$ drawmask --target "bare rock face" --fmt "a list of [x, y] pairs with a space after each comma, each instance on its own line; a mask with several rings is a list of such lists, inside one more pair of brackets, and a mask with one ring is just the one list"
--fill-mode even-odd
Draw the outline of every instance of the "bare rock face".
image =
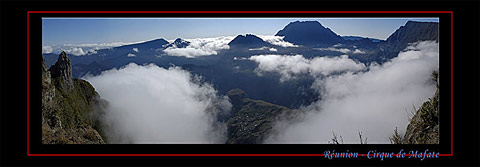
[[59, 56], [56, 63], [52, 66], [51, 66], [49, 70], [52, 78], [58, 78], [61, 80], [63, 80], [61, 86], [64, 86], [65, 89], [69, 91], [71, 91], [73, 87], [73, 83], [72, 72], [71, 62], [65, 52], [62, 52]]
[[72, 78], [72, 69], [70, 59], [63, 51], [59, 56], [58, 61], [47, 71], [42, 57], [42, 116], [42, 144], [104, 144], [105, 142], [101, 134], [101, 127], [98, 116], [102, 114], [108, 103], [99, 96], [92, 85], [86, 81]]
[[55, 95], [55, 90], [51, 83], [51, 76], [50, 71], [47, 71], [44, 61], [43, 56], [42, 54], [42, 62], [41, 60], [42, 66], [42, 94], [44, 97], [43, 96], [42, 106], [44, 106], [50, 104], [52, 100]]

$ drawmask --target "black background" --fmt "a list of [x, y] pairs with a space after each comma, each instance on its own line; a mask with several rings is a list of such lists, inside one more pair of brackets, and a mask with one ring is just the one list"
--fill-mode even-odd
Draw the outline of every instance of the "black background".
[[[453, 166], [464, 165], [478, 166], [480, 161], [478, 144], [479, 94], [479, 42], [480, 1], [392, 1], [387, 2], [375, 1], [366, 2], [350, 1], [333, 1], [327, 2], [297, 1], [226, 1], [195, 2], [185, 1], [158, 2], [136, 1], [71, 1], [67, 2], [53, 1], [1, 1], [0, 8], [1, 16], [0, 79], [1, 83], [0, 116], [1, 120], [0, 151], [0, 165], [18, 165], [22, 166], [39, 165], [91, 165], [95, 166], [110, 165], [196, 165], [312, 165], [443, 165]], [[151, 11], [174, 10], [219, 10], [223, 11], [234, 10], [247, 11], [245, 10], [326, 11], [453, 11], [454, 23], [454, 59], [453, 63], [454, 77], [454, 156], [421, 161], [417, 159], [389, 159], [382, 161], [375, 159], [370, 160], [363, 157], [356, 159], [340, 159], [328, 160], [323, 157], [27, 157], [26, 150], [27, 62], [26, 57], [27, 45], [26, 41], [27, 11], [51, 11], [81, 10], [107, 10], [128, 11], [147, 10]], [[387, 145], [220, 145], [70, 145], [39, 145], [39, 121], [40, 103], [39, 99], [40, 83], [41, 22], [37, 19], [41, 16], [99, 16], [99, 14], [85, 15], [72, 14], [50, 15], [31, 14], [31, 44], [35, 44], [30, 49], [30, 84], [31, 98], [30, 102], [31, 122], [31, 153], [317, 153], [321, 153], [328, 148], [340, 151], [348, 149], [364, 153], [373, 148], [380, 151], [406, 149], [439, 149], [444, 154], [449, 153], [449, 136], [441, 135], [441, 147], [423, 145], [409, 146]], [[234, 17], [266, 17], [270, 16], [279, 17], [332, 16], [361, 17], [432, 16], [431, 14], [374, 14], [273, 14], [204, 14], [120, 15], [115, 16], [143, 16]], [[440, 17], [440, 35], [441, 75], [446, 76], [450, 71], [450, 47], [449, 14], [433, 14]], [[441, 109], [441, 122], [449, 122], [449, 118], [444, 116], [445, 110], [449, 111], [449, 78], [443, 77], [441, 81], [442, 88]], [[449, 125], [441, 124], [441, 134], [449, 133]], [[102, 16], [114, 16], [107, 14]]]

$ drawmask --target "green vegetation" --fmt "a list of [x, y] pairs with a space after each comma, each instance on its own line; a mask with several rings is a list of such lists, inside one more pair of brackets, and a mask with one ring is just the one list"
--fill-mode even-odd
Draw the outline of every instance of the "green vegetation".
[[437, 70], [432, 73], [432, 79], [436, 87], [436, 91], [433, 97], [424, 102], [418, 110], [414, 109], [416, 112], [414, 116], [410, 120], [410, 122], [403, 137], [399, 134], [395, 128], [394, 134], [390, 139], [392, 143], [397, 144], [439, 144], [439, 74]]
[[[96, 130], [101, 128], [99, 122], [95, 117], [96, 114], [100, 114], [103, 108], [107, 105], [106, 101], [102, 100], [91, 84], [86, 81], [79, 79], [73, 79], [73, 85], [68, 85], [65, 81], [66, 79], [70, 80], [73, 78], [56, 77], [51, 79], [50, 70], [47, 71], [44, 64], [42, 64], [42, 143], [47, 144], [104, 144], [104, 137]], [[68, 68], [70, 64], [62, 64]], [[58, 70], [62, 70], [69, 71], [64, 69], [55, 69]]]
[[[70, 92], [68, 92], [64, 89], [57, 87], [55, 88], [56, 94], [55, 100], [58, 101], [60, 106], [63, 106], [59, 110], [60, 117], [64, 127], [66, 128], [70, 128], [74, 127], [78, 125], [87, 124], [92, 124], [94, 121], [87, 116], [92, 113], [93, 109], [92, 105], [93, 101], [98, 97], [97, 91], [96, 93], [94, 89], [88, 82], [78, 79], [74, 79], [74, 89]], [[55, 82], [61, 82], [63, 79], [58, 79], [60, 80]]]
[[233, 105], [232, 110], [232, 117], [227, 120], [228, 128], [228, 135], [227, 144], [257, 144], [262, 143], [264, 138], [271, 134], [272, 132], [274, 121], [279, 120], [280, 116], [282, 116], [295, 113], [293, 111], [285, 107], [269, 103], [261, 100], [257, 100], [249, 99], [247, 95], [243, 91], [239, 89], [234, 89], [227, 92], [227, 93]]

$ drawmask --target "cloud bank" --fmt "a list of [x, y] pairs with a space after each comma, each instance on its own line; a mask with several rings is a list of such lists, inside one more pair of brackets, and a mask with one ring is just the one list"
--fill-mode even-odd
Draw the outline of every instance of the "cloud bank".
[[128, 43], [124, 42], [115, 42], [111, 43], [101, 43], [95, 44], [97, 43], [87, 44], [72, 44], [54, 45], [50, 45], [42, 46], [42, 52], [43, 54], [54, 53], [60, 53], [63, 51], [76, 56], [81, 56], [89, 54], [93, 54], [96, 53], [96, 50], [110, 48], [125, 45], [137, 43], [141, 43], [139, 42], [132, 42]]
[[110, 143], [223, 143], [225, 140], [225, 129], [223, 125], [216, 124], [214, 120], [215, 113], [221, 110], [228, 111], [231, 106], [226, 97], [220, 97], [216, 95], [216, 91], [211, 85], [201, 82], [200, 78], [191, 74], [188, 72], [177, 67], [172, 67], [165, 69], [152, 64], [150, 65], [140, 66], [132, 63], [122, 68], [105, 71], [98, 76], [84, 78], [91, 83], [99, 93], [101, 97], [109, 101], [110, 105], [105, 114], [101, 119], [105, 126], [107, 137]]
[[267, 138], [266, 143], [326, 143], [332, 139], [332, 131], [343, 138], [345, 143], [359, 144], [358, 131], [362, 132], [364, 137], [368, 138], [368, 143], [388, 143], [396, 126], [402, 134], [408, 123], [408, 113], [413, 110], [413, 105], [417, 108], [428, 98], [434, 94], [435, 89], [430, 76], [433, 71], [438, 69], [438, 43], [427, 41], [413, 44], [389, 62], [380, 65], [374, 64], [369, 67], [369, 71], [354, 73], [350, 72], [339, 75], [333, 75], [326, 78], [316, 80], [312, 87], [321, 93], [321, 100], [300, 109], [306, 112], [302, 121], [290, 124], [284, 122], [276, 123], [275, 129], [281, 132]]
[[340, 52], [344, 54], [363, 54], [367, 53], [363, 50], [357, 49], [357, 47], [355, 46], [352, 47], [354, 48], [353, 50], [348, 48], [341, 48], [345, 46], [344, 45], [339, 43], [327, 48], [314, 48], [315, 50], [326, 51]]
[[190, 42], [190, 43], [187, 47], [183, 48], [179, 48], [175, 47], [176, 46], [166, 48], [164, 51], [167, 55], [172, 56], [183, 56], [189, 58], [197, 57], [200, 56], [217, 55], [220, 50], [229, 49], [228, 43], [235, 38], [232, 36], [223, 36], [221, 37], [209, 38], [205, 38], [185, 39], [185, 40]]
[[279, 46], [284, 47], [298, 47], [298, 45], [294, 45], [294, 44], [283, 40], [284, 36], [274, 36], [260, 35], [256, 35], [261, 38], [266, 42], [270, 43], [270, 44]]
[[264, 72], [278, 72], [281, 76], [280, 80], [283, 81], [295, 78], [296, 75], [309, 74], [314, 76], [323, 75], [328, 75], [333, 73], [349, 71], [357, 71], [366, 69], [364, 63], [358, 63], [351, 59], [349, 59], [347, 55], [343, 55], [338, 57], [316, 57], [312, 59], [307, 59], [300, 55], [255, 55], [257, 56], [252, 56], [248, 59], [259, 63], [258, 67], [256, 69], [258, 75]]
[[262, 50], [266, 51], [267, 50], [271, 52], [277, 52], [278, 50], [274, 48], [266, 47], [262, 47], [260, 48], [253, 48], [248, 50], [253, 51], [262, 51]]
[[68, 54], [73, 54], [71, 55], [80, 56], [85, 55], [89, 52], [86, 52], [81, 48], [74, 47], [69, 49], [64, 49], [64, 51]]
[[51, 46], [43, 46], [42, 49], [42, 54], [45, 54], [52, 53], [53, 49]]
[[341, 48], [329, 47], [327, 48], [315, 48], [316, 50], [325, 51], [331, 51], [340, 52], [345, 54], [353, 52], [351, 50], [346, 48]]

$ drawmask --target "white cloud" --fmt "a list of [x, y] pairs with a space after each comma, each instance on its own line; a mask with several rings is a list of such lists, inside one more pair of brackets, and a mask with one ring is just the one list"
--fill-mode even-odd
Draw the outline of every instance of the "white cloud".
[[340, 43], [339, 43], [332, 46], [333, 47], [340, 47], [344, 45]]
[[353, 54], [365, 54], [365, 51], [363, 51], [359, 49], [355, 49], [353, 52]]
[[365, 65], [362, 63], [358, 63], [351, 59], [349, 59], [347, 55], [343, 55], [338, 57], [316, 57], [312, 59], [307, 59], [300, 55], [257, 55], [249, 58], [249, 60], [255, 61], [259, 64], [256, 70], [258, 73], [267, 72], [276, 72], [281, 74], [281, 81], [290, 79], [295, 78], [295, 75], [304, 74], [310, 74], [315, 76], [322, 75], [327, 75], [338, 72], [353, 71], [357, 71], [365, 69]]
[[284, 36], [274, 36], [260, 35], [256, 35], [261, 38], [265, 41], [273, 45], [275, 45], [283, 47], [298, 47], [298, 45], [295, 45], [293, 44], [283, 40]]
[[322, 51], [331, 51], [340, 52], [345, 54], [353, 52], [351, 50], [346, 48], [341, 48], [329, 47], [327, 48], [314, 48], [314, 49]]
[[188, 47], [186, 48], [168, 48], [164, 50], [165, 53], [170, 56], [183, 56], [189, 58], [193, 58], [199, 56], [216, 55], [217, 53], [217, 51], [213, 50], [207, 50], [195, 48]]
[[274, 48], [266, 47], [262, 47], [260, 48], [256, 48], [248, 49], [251, 51], [255, 51], [268, 50], [272, 52], [277, 52], [278, 50]]
[[82, 48], [73, 47], [73, 48], [66, 49], [64, 50], [67, 54], [71, 54], [75, 56], [82, 56], [87, 54], [87, 52], [84, 52]]
[[374, 64], [369, 67], [369, 71], [354, 73], [349, 72], [341, 75], [333, 75], [326, 78], [317, 78], [312, 87], [321, 93], [320, 100], [306, 107], [300, 108], [306, 113], [302, 121], [291, 124], [280, 122], [274, 127], [281, 132], [266, 140], [267, 143], [326, 143], [332, 139], [332, 131], [343, 137], [345, 143], [354, 143], [359, 144], [358, 131], [362, 131], [364, 137], [368, 138], [368, 143], [390, 143], [389, 139], [392, 135], [396, 126], [401, 133], [405, 130], [408, 123], [408, 112], [413, 110], [412, 104], [417, 108], [428, 98], [434, 95], [435, 87], [431, 81], [431, 72], [438, 69], [438, 60], [439, 56], [438, 43], [431, 41], [413, 44], [395, 58], [382, 65]]
[[140, 42], [128, 42], [130, 43], [122, 42], [114, 42], [112, 43], [101, 43], [95, 44], [97, 43], [87, 44], [71, 44], [55, 45], [51, 45], [43, 46], [42, 49], [42, 53], [57, 53], [57, 54], [63, 51], [67, 52], [68, 53], [73, 54], [76, 56], [81, 56], [89, 54], [93, 54], [97, 53], [96, 50], [103, 49], [132, 44], [137, 43], [142, 43]]
[[209, 38], [205, 38], [185, 39], [185, 40], [190, 42], [190, 43], [187, 47], [183, 48], [170, 47], [165, 49], [164, 51], [167, 55], [172, 56], [182, 56], [190, 58], [200, 56], [217, 55], [219, 50], [229, 49], [228, 43], [235, 37], [231, 36], [223, 36], [221, 37]]
[[133, 48], [133, 51], [138, 53], [139, 52], [138, 48]]
[[42, 49], [42, 53], [45, 54], [52, 53], [53, 49], [51, 46], [43, 46]]
[[100, 49], [97, 47], [94, 48], [92, 48], [86, 52], [88, 53], [86, 54], [95, 54], [98, 52], [96, 51]]
[[201, 79], [177, 67], [172, 67], [165, 69], [152, 64], [141, 66], [132, 63], [122, 68], [105, 71], [98, 76], [84, 78], [91, 83], [99, 93], [101, 97], [109, 101], [109, 107], [101, 120], [105, 125], [108, 139], [110, 143], [223, 143], [225, 140], [225, 127], [214, 123], [214, 116], [217, 110], [229, 110], [231, 106], [226, 97], [220, 97], [216, 95], [216, 91], [211, 85], [201, 82]]
[[237, 58], [239, 57], [234, 57], [233, 60], [250, 60], [247, 58], [243, 57]]
[[101, 48], [108, 48], [120, 46], [127, 45], [131, 44], [145, 42], [143, 41], [139, 42], [120, 42], [104, 43], [100, 43], [82, 44], [65, 44], [62, 46], [69, 47], [81, 47], [92, 48], [96, 47]]
[[136, 55], [131, 53], [128, 53], [127, 57], [136, 57]]

